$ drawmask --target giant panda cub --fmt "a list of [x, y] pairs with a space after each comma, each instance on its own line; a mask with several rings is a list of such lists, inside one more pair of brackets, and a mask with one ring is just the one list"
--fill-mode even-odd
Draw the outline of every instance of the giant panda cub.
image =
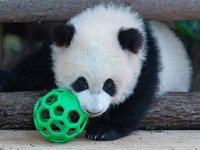
[[192, 71], [189, 60], [184, 47], [180, 40], [176, 37], [174, 33], [163, 24], [158, 22], [145, 22], [138, 13], [132, 11], [129, 7], [110, 5], [99, 5], [95, 7], [87, 9], [71, 19], [65, 24], [60, 24], [54, 27], [51, 34], [52, 40], [46, 43], [41, 49], [25, 59], [9, 72], [1, 71], [0, 78], [0, 87], [1, 91], [15, 91], [52, 89], [57, 87], [70, 90], [79, 100], [81, 109], [91, 117], [93, 121], [87, 128], [86, 137], [95, 140], [114, 140], [125, 136], [138, 128], [145, 114], [155, 98], [169, 91], [188, 91], [190, 86], [191, 76]]

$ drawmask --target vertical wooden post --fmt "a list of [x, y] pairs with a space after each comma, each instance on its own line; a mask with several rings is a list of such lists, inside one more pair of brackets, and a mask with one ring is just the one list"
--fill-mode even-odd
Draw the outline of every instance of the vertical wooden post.
[[3, 23], [0, 22], [0, 69], [2, 66], [2, 52], [3, 38]]

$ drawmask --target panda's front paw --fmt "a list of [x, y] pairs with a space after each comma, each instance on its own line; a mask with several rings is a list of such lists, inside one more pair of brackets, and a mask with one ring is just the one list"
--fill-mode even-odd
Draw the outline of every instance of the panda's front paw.
[[98, 125], [95, 126], [92, 126], [87, 129], [86, 136], [88, 139], [100, 141], [109, 141], [117, 139], [122, 137], [126, 135], [124, 134], [119, 130], [106, 126]]

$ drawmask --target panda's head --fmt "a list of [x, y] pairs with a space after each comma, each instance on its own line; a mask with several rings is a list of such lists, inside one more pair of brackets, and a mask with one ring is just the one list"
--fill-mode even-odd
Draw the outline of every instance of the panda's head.
[[73, 18], [66, 24], [62, 25], [58, 25], [53, 29], [52, 34], [53, 46], [52, 44], [53, 53], [52, 57], [54, 66], [53, 68], [55, 75], [56, 83], [59, 88], [64, 88], [70, 90], [79, 100], [81, 109], [92, 117], [98, 116], [105, 112], [109, 107], [110, 105], [119, 104], [125, 101], [128, 96], [132, 94], [137, 82], [137, 80], [140, 74], [142, 63], [145, 58], [145, 42], [144, 23], [139, 17], [137, 13], [131, 12], [129, 8], [121, 7], [116, 8], [115, 6], [105, 6], [101, 5], [91, 9], [84, 10], [84, 12]]

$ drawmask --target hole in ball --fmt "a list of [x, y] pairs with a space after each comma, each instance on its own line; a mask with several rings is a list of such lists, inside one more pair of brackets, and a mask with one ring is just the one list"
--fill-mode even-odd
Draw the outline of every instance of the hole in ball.
[[62, 116], [64, 111], [64, 108], [60, 106], [57, 106], [54, 110], [54, 114], [57, 116]]
[[86, 120], [86, 116], [83, 120], [83, 121], [80, 126], [80, 129], [83, 130], [85, 126], [86, 122], [87, 124]]
[[73, 124], [71, 123], [77, 123], [80, 117], [78, 113], [75, 111], [70, 111], [67, 116], [67, 121], [68, 119], [69, 123]]
[[53, 96], [49, 96], [46, 100], [47, 101], [45, 101], [47, 105], [51, 105], [55, 103], [57, 101], [58, 97], [57, 95], [51, 95]]
[[43, 128], [43, 131], [47, 136], [49, 133], [46, 128]]
[[62, 89], [58, 89], [58, 92], [62, 93], [66, 91]]
[[69, 136], [73, 135], [75, 133], [75, 129], [73, 128], [67, 131], [69, 132], [65, 133]]
[[65, 124], [61, 121], [58, 122], [62, 125], [63, 125]]
[[41, 102], [40, 102], [37, 107], [37, 111], [40, 107], [41, 105]]
[[51, 123], [50, 125], [50, 129], [51, 128], [53, 132], [61, 132], [61, 129], [53, 123]]
[[41, 113], [40, 118], [42, 122], [46, 123], [50, 118], [49, 110], [48, 110], [44, 108]]

